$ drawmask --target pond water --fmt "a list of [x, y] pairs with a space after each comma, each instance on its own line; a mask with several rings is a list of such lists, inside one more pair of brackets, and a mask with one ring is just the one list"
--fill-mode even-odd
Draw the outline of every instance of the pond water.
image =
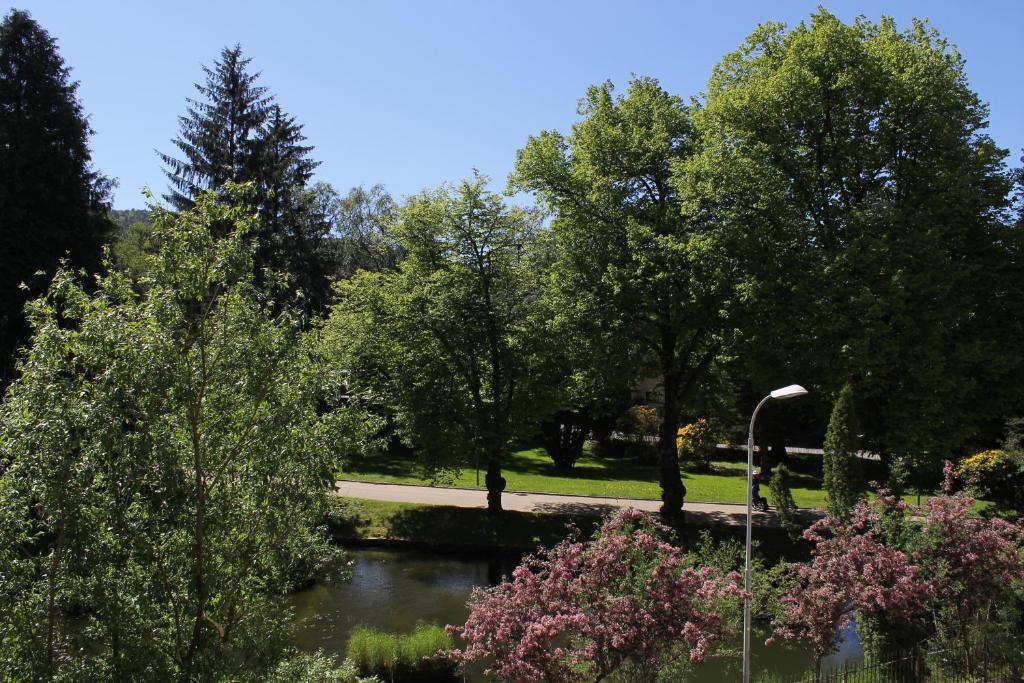
[[[492, 585], [511, 572], [516, 562], [507, 558], [441, 554], [417, 551], [373, 548], [348, 550], [353, 565], [350, 581], [330, 584], [318, 583], [289, 597], [298, 621], [299, 646], [307, 650], [322, 649], [343, 659], [351, 631], [357, 626], [367, 626], [390, 632], [410, 632], [418, 620], [444, 624], [462, 624], [468, 613], [465, 603], [472, 587]], [[764, 646], [765, 632], [759, 632], [752, 639], [752, 677], [755, 681], [763, 671], [770, 671], [787, 679], [798, 676], [809, 668], [811, 660], [809, 653], [780, 645]], [[695, 672], [695, 681], [734, 681], [739, 679], [739, 656], [728, 659], [710, 660]], [[838, 653], [823, 663], [826, 670], [860, 656], [860, 646], [852, 628]], [[467, 672], [466, 681], [483, 680], [477, 672]], [[741, 642], [738, 638], [735, 647], [738, 653]]]

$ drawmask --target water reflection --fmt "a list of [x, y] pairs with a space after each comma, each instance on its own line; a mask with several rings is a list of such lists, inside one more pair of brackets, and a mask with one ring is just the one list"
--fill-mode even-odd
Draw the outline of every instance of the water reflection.
[[[444, 624], [462, 624], [469, 613], [464, 604], [473, 586], [493, 585], [511, 574], [516, 562], [505, 557], [467, 557], [406, 550], [382, 549], [354, 549], [348, 552], [353, 562], [351, 581], [330, 585], [319, 583], [290, 597], [298, 622], [299, 646], [308, 650], [322, 649], [344, 658], [349, 635], [355, 626], [363, 625], [391, 632], [410, 632], [418, 620]], [[809, 668], [811, 661], [808, 652], [779, 645], [763, 646], [767, 633], [762, 631], [753, 636], [752, 665], [755, 680], [766, 670], [786, 678], [798, 676]], [[736, 681], [739, 676], [739, 639], [736, 640], [736, 657], [712, 659], [700, 668], [694, 681]], [[822, 663], [826, 671], [860, 655], [860, 647], [855, 630], [850, 628], [838, 653]], [[465, 680], [479, 680], [475, 673]]]

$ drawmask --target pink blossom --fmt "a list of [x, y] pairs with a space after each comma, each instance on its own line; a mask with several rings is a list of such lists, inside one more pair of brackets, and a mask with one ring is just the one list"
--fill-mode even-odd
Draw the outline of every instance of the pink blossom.
[[[811, 562], [790, 565], [790, 574], [797, 580], [793, 589], [784, 597], [784, 612], [773, 624], [773, 640], [780, 638], [800, 640], [811, 646], [818, 660], [835, 647], [834, 634], [853, 620], [855, 614], [883, 617], [888, 623], [917, 622], [928, 627], [926, 620], [945, 608], [953, 609], [965, 634], [970, 632], [970, 623], [983, 621], [1012, 581], [1024, 579], [1024, 570], [1018, 549], [1024, 537], [1022, 526], [1001, 520], [987, 520], [970, 514], [974, 500], [962, 495], [942, 495], [931, 498], [923, 509], [912, 506], [882, 488], [872, 502], [860, 501], [846, 525], [828, 516], [805, 531], [805, 538], [816, 544]], [[951, 463], [945, 463], [945, 490], [951, 490]]]
[[449, 633], [461, 638], [465, 647], [447, 653], [460, 663], [489, 658], [493, 663], [489, 672], [504, 680], [517, 682], [598, 680], [627, 663], [655, 666], [672, 646], [684, 642], [691, 661], [701, 663], [711, 647], [729, 632], [721, 617], [724, 603], [741, 595], [736, 574], [723, 575], [715, 569], [690, 567], [682, 550], [665, 541], [669, 530], [645, 512], [629, 509], [608, 520], [593, 541], [585, 543], [567, 539], [547, 552], [525, 558], [508, 582], [491, 588], [474, 590], [469, 599], [471, 612], [463, 627], [449, 627]]

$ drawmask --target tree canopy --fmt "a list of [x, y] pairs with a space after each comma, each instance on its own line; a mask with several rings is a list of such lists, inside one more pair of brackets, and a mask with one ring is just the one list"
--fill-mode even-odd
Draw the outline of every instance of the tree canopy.
[[421, 193], [400, 210], [394, 233], [405, 256], [396, 270], [378, 273], [363, 271], [338, 285], [338, 301], [327, 324], [328, 341], [341, 366], [349, 371], [350, 390], [368, 391], [395, 416], [401, 435], [418, 449], [427, 463], [468, 465], [477, 457], [485, 463], [489, 511], [501, 511], [501, 462], [513, 439], [529, 429], [539, 407], [538, 397], [546, 388], [534, 313], [539, 295], [540, 277], [532, 250], [538, 217], [526, 210], [506, 206], [501, 197], [484, 189], [488, 179], [479, 176], [455, 186]]
[[[552, 224], [559, 248], [552, 284], [554, 295], [564, 302], [560, 312], [572, 329], [572, 343], [589, 346], [591, 355], [604, 362], [590, 366], [606, 378], [618, 374], [635, 379], [647, 374], [659, 377], [665, 397], [659, 433], [660, 467], [664, 518], [679, 520], [685, 489], [680, 476], [675, 440], [683, 411], [692, 411], [711, 394], [705, 390], [721, 356], [727, 352], [734, 324], [730, 321], [743, 281], [734, 261], [734, 241], [717, 222], [694, 220], [684, 212], [682, 188], [689, 182], [679, 169], [695, 149], [689, 109], [652, 79], [634, 79], [624, 96], [615, 97], [611, 83], [590, 88], [580, 107], [582, 118], [568, 136], [548, 131], [532, 137], [519, 153], [511, 187], [531, 191], [554, 213]], [[606, 380], [589, 381], [592, 386], [608, 386]]]
[[[100, 267], [102, 245], [113, 227], [107, 217], [110, 182], [92, 168], [88, 141], [92, 132], [76, 95], [77, 88], [54, 40], [27, 12], [12, 9], [0, 23], [0, 388], [14, 377], [14, 353], [27, 339], [29, 330], [23, 311], [26, 301], [41, 292], [63, 258], [68, 260], [69, 267], [97, 271]], [[28, 284], [28, 290], [20, 289], [20, 283]]]
[[[262, 680], [287, 652], [287, 613], [278, 596], [334, 557], [324, 533], [317, 531], [338, 454], [356, 444], [361, 430], [349, 411], [333, 408], [331, 369], [317, 360], [316, 347], [287, 312], [277, 315], [252, 280], [250, 232], [256, 219], [205, 194], [197, 196], [194, 208], [175, 215], [158, 210], [155, 227], [160, 247], [141, 293], [129, 277], [115, 270], [102, 278], [91, 296], [68, 270], [60, 270], [47, 294], [30, 305], [33, 340], [20, 377], [11, 387], [0, 411], [0, 673], [5, 680]], [[236, 226], [222, 238], [211, 235], [213, 224]]]
[[973, 438], [1012, 401], [1012, 377], [1020, 371], [1019, 345], [1010, 342], [1019, 319], [1019, 265], [1015, 273], [1011, 253], [1019, 253], [1020, 235], [1008, 229], [1003, 219], [1010, 187], [1001, 151], [985, 133], [987, 109], [967, 84], [962, 56], [923, 21], [901, 31], [889, 17], [876, 24], [860, 18], [848, 26], [823, 9], [790, 31], [777, 24], [764, 24], [712, 71], [705, 100], [693, 116], [703, 150], [690, 169], [702, 189], [699, 205], [705, 214], [772, 238], [776, 245], [764, 258], [775, 262], [776, 277], [762, 281], [771, 287], [760, 299], [760, 337], [741, 351], [751, 364], [800, 378], [828, 397], [850, 378], [855, 377], [866, 447], [884, 454], [929, 453], [935, 459]]

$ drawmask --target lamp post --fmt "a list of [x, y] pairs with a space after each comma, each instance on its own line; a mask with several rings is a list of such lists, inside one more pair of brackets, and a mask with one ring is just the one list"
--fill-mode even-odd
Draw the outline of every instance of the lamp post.
[[752, 415], [749, 428], [747, 446], [747, 514], [746, 525], [744, 588], [745, 592], [743, 618], [743, 648], [742, 677], [743, 683], [749, 683], [750, 679], [751, 595], [752, 500], [753, 452], [754, 441], [753, 437], [756, 418], [761, 407], [771, 399], [782, 400], [804, 395], [808, 392], [802, 386], [794, 384], [773, 391], [758, 403]]

